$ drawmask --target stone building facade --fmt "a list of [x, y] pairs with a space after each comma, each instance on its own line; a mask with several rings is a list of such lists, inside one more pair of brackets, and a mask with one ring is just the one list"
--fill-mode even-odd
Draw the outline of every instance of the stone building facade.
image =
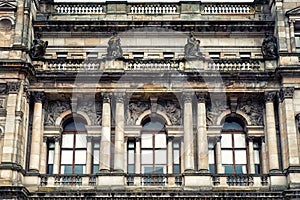
[[300, 199], [300, 2], [293, 0], [256, 0], [252, 2], [219, 3], [181, 0], [172, 2], [98, 1], [20, 0], [0, 0], [0, 189], [0, 196], [4, 199], [209, 199]]

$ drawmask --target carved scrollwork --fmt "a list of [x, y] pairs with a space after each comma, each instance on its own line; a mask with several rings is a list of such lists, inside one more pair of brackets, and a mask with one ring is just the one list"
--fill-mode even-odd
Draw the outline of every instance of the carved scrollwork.
[[57, 118], [58, 117], [64, 112], [72, 108], [69, 102], [57, 101], [49, 101], [51, 102], [47, 102], [45, 106], [45, 124], [48, 125], [55, 125], [55, 122]]
[[[251, 125], [262, 126], [263, 124], [263, 112], [264, 108], [262, 103], [259, 102], [262, 102], [254, 99], [256, 97], [252, 97], [244, 101], [239, 103], [238, 108], [241, 111], [248, 115], [251, 121]], [[270, 98], [273, 97], [273, 95], [269, 98], [271, 100]]]
[[228, 106], [225, 102], [224, 104], [224, 100], [215, 100], [210, 103], [212, 104], [208, 104], [206, 108], [207, 117], [206, 120], [207, 125], [216, 125], [217, 119], [220, 115], [223, 112], [228, 109]]
[[180, 107], [178, 105], [171, 101], [167, 101], [163, 104], [159, 105], [159, 110], [166, 114], [174, 126], [175, 125], [181, 125], [182, 122], [181, 111]]
[[86, 113], [91, 121], [92, 125], [100, 125], [102, 121], [102, 108], [100, 102], [88, 101], [80, 101], [82, 102], [78, 103], [78, 111], [80, 111]]
[[128, 104], [127, 115], [127, 124], [130, 125], [135, 125], [135, 123], [140, 115], [146, 110], [148, 110], [150, 108], [150, 104], [146, 102], [131, 102]]

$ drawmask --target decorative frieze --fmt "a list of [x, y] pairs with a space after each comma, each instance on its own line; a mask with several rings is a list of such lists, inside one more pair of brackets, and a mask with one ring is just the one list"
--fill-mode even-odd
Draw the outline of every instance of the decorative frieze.
[[150, 109], [150, 103], [148, 102], [131, 102], [128, 104], [127, 115], [127, 124], [130, 125], [135, 125], [135, 123], [139, 116], [146, 110]]
[[11, 93], [18, 93], [20, 87], [20, 83], [18, 82], [9, 82], [7, 83], [8, 87], [8, 92]]
[[285, 87], [287, 88], [282, 88], [280, 92], [280, 97], [281, 101], [282, 101], [287, 98], [293, 98], [294, 92], [294, 88], [290, 87]]
[[3, 83], [1, 84], [0, 85], [0, 93], [1, 95], [6, 94], [7, 94], [8, 91], [7, 84]]
[[71, 109], [71, 107], [70, 102], [62, 101], [56, 100], [58, 101], [51, 101], [46, 103], [45, 108], [45, 124], [48, 125], [55, 125], [55, 122], [57, 118], [58, 117], [64, 112]]
[[43, 102], [45, 99], [45, 93], [43, 92], [35, 92], [32, 94], [35, 102]]
[[206, 122], [207, 125], [217, 125], [217, 119], [220, 115], [223, 112], [229, 108], [225, 100], [215, 99], [214, 99], [211, 103], [206, 106], [206, 111], [207, 115]]
[[82, 100], [83, 101], [78, 102], [77, 109], [77, 111], [80, 111], [86, 113], [91, 121], [92, 125], [100, 125], [102, 121], [102, 107], [100, 102], [98, 102]]
[[252, 96], [245, 100], [242, 100], [238, 105], [238, 109], [246, 114], [247, 114], [250, 119], [251, 123], [251, 125], [257, 126], [261, 126], [264, 124], [263, 117], [264, 106], [261, 102], [257, 96]]
[[182, 113], [179, 105], [178, 105], [172, 101], [167, 101], [165, 102], [160, 102], [159, 109], [162, 112], [166, 114], [174, 126], [175, 125], [181, 125], [182, 123]]
[[273, 102], [275, 98], [276, 94], [276, 92], [274, 91], [268, 91], [270, 92], [265, 92], [265, 100], [266, 104], [268, 102]]

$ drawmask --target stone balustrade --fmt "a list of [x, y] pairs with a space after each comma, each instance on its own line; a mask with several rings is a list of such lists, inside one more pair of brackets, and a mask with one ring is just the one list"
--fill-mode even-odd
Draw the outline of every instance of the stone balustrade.
[[58, 60], [52, 59], [51, 60], [47, 60], [45, 64], [46, 66], [46, 70], [55, 71], [99, 71], [102, 65], [102, 61], [100, 60], [84, 60], [76, 59], [64, 60], [56, 59]]
[[262, 64], [260, 60], [254, 59], [249, 60], [237, 59], [218, 59], [216, 60], [211, 60], [208, 64], [206, 70], [221, 71], [258, 71], [262, 70], [261, 64]]
[[102, 5], [98, 4], [58, 4], [54, 6], [54, 7], [57, 14], [103, 14], [104, 10]]
[[181, 175], [169, 174], [128, 174], [127, 177], [127, 185], [130, 186], [181, 186], [182, 184], [182, 177]]
[[212, 182], [213, 186], [218, 187], [235, 187], [233, 186], [242, 187], [265, 187], [263, 186], [268, 187], [269, 185], [269, 179], [268, 175], [264, 175], [240, 174], [235, 174], [225, 175], [219, 174], [217, 175], [213, 175], [212, 178]]
[[80, 186], [95, 186], [96, 184], [97, 177], [94, 175], [78, 175], [72, 174], [68, 175], [62, 174], [54, 174], [56, 175], [48, 174], [43, 174], [45, 175], [40, 175], [40, 186], [42, 187], [46, 187], [65, 186], [69, 187]]
[[134, 4], [130, 5], [130, 14], [143, 14], [150, 15], [167, 14], [178, 14], [178, 9], [177, 5], [173, 4]]
[[183, 67], [184, 63], [182, 61], [176, 60], [166, 60], [162, 59], [152, 60], [138, 60], [135, 59], [131, 60], [126, 60], [125, 63], [125, 70], [134, 71], [156, 71], [175, 70], [179, 70]]
[[238, 4], [204, 4], [203, 7], [201, 14], [211, 14], [215, 15], [222, 14], [253, 14], [254, 10], [252, 6], [248, 5]]

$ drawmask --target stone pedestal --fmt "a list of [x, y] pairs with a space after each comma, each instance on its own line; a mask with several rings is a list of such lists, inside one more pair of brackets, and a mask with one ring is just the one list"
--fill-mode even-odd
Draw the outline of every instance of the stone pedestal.
[[105, 62], [105, 66], [104, 70], [107, 71], [115, 71], [113, 72], [120, 71], [124, 71], [124, 64], [123, 60], [109, 59], [108, 58]]
[[211, 178], [210, 173], [206, 173], [208, 174], [200, 174], [202, 175], [196, 174], [184, 174], [184, 189], [187, 190], [191, 189], [204, 190], [211, 190], [212, 188], [212, 182]]

